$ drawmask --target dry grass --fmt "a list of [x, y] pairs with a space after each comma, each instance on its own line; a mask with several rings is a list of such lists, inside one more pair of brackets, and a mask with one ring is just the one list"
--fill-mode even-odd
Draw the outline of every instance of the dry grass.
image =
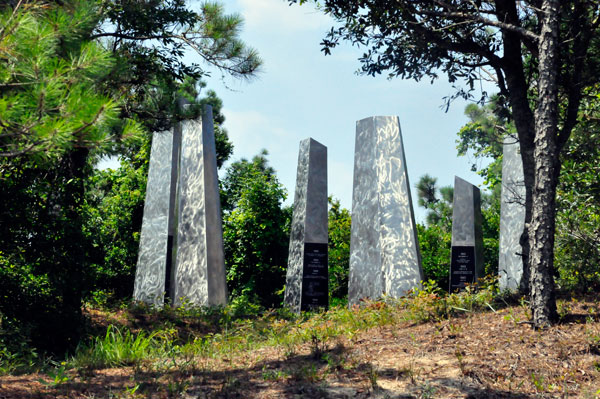
[[[0, 398], [326, 398], [600, 398], [600, 306], [592, 300], [561, 301], [562, 322], [544, 331], [533, 330], [527, 322], [528, 315], [525, 306], [513, 306], [493, 311], [467, 312], [455, 317], [421, 323], [411, 321], [405, 307], [372, 304], [366, 309], [351, 311], [338, 309], [311, 318], [288, 321], [271, 318], [262, 327], [275, 333], [261, 342], [248, 328], [230, 332], [227, 339], [214, 340], [214, 350], [173, 354], [124, 368], [92, 370], [82, 368], [65, 371], [66, 381], [53, 385], [51, 376], [38, 374], [0, 377]], [[120, 315], [110, 320], [132, 326], [139, 324], [132, 315]], [[182, 322], [187, 337], [202, 337], [205, 332], [193, 333], [188, 322]], [[104, 319], [96, 312], [97, 322]]]

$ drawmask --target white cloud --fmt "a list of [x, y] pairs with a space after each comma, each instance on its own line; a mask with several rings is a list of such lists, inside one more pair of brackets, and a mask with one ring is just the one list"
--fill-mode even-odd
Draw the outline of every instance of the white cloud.
[[282, 140], [293, 139], [293, 135], [283, 128], [278, 125], [277, 121], [271, 119], [267, 116], [257, 111], [236, 111], [229, 109], [222, 109], [226, 119], [224, 126], [227, 130], [230, 138], [234, 145], [234, 158], [251, 158], [265, 147], [270, 153], [278, 149], [277, 147]]
[[293, 32], [304, 31], [327, 28], [332, 25], [332, 20], [327, 16], [310, 5], [306, 5], [300, 6], [296, 4], [290, 6], [285, 0], [238, 0], [238, 3], [241, 7], [246, 26], [250, 29], [254, 29], [258, 28], [262, 31], [282, 33], [282, 31], [291, 33]]

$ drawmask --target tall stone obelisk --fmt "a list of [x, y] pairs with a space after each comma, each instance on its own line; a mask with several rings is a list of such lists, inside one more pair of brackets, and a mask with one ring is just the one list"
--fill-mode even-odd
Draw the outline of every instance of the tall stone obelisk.
[[376, 116], [357, 121], [356, 131], [350, 257], [349, 286], [349, 305], [357, 304], [362, 298], [378, 299], [385, 295], [397, 298], [403, 296], [410, 290], [421, 285], [423, 274], [405, 157], [399, 119], [394, 116]]
[[174, 175], [172, 166], [173, 152], [178, 149], [177, 136], [171, 131], [153, 133], [150, 158], [139, 251], [134, 284], [134, 300], [162, 307], [165, 293], [165, 284], [168, 279], [169, 259], [171, 241], [169, 237], [170, 214], [174, 206], [174, 199], [170, 194], [176, 188], [176, 169]]
[[[205, 106], [202, 121], [185, 121], [176, 124], [171, 132], [156, 133], [153, 138], [138, 261], [134, 286], [134, 299], [157, 306], [163, 306], [165, 291], [176, 306], [182, 303], [205, 306], [225, 304], [227, 297], [224, 262], [223, 241], [212, 112], [211, 106]], [[179, 105], [185, 107], [184, 100]]]
[[520, 238], [524, 230], [525, 216], [525, 189], [522, 162], [518, 143], [515, 138], [509, 137], [504, 140], [503, 149], [502, 180], [499, 249], [499, 286], [500, 290], [515, 290], [519, 288], [523, 271], [522, 250], [520, 243]]
[[296, 187], [290, 241], [284, 304], [297, 314], [301, 311], [328, 307], [328, 210], [327, 187], [327, 148], [311, 138], [301, 141], [298, 160]]
[[204, 110], [201, 123], [190, 120], [182, 122], [182, 142], [178, 193], [179, 197], [178, 208], [177, 250], [174, 272], [174, 304], [179, 305], [183, 303], [203, 306], [224, 305], [227, 301], [222, 225], [217, 170], [212, 108], [208, 106]]
[[475, 283], [479, 278], [483, 277], [484, 271], [482, 221], [480, 202], [480, 190], [475, 186], [460, 178], [455, 176], [453, 204], [450, 279], [450, 292], [461, 290], [467, 285]]

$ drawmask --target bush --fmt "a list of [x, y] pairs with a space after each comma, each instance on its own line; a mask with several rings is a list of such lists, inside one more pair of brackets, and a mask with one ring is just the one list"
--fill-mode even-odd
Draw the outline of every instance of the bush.
[[449, 284], [449, 277], [451, 254], [451, 233], [437, 225], [433, 225], [425, 226], [418, 224], [417, 229], [423, 269], [424, 275], [424, 281], [433, 281], [437, 287], [443, 287], [447, 291]]

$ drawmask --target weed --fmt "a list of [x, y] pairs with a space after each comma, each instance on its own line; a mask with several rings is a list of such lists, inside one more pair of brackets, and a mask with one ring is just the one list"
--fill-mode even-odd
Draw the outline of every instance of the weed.
[[598, 355], [600, 355], [600, 335], [595, 334], [591, 334], [588, 340], [588, 351], [593, 354]]
[[566, 316], [572, 312], [572, 308], [571, 308], [570, 304], [564, 301], [558, 301], [557, 304], [557, 311], [559, 319], [560, 320], [562, 321]]
[[284, 379], [289, 376], [289, 373], [285, 372], [281, 370], [270, 370], [266, 368], [266, 365], [262, 370], [262, 378], [266, 381], [278, 381]]
[[468, 374], [464, 360], [464, 354], [458, 345], [457, 344], [455, 352], [455, 356], [457, 359], [459, 368], [463, 376]]
[[333, 371], [340, 370], [345, 368], [346, 361], [345, 357], [336, 355], [331, 353], [327, 353], [322, 356], [323, 360], [327, 362], [328, 370]]
[[224, 382], [221, 388], [221, 392], [225, 394], [227, 398], [229, 396], [228, 394], [233, 392], [237, 390], [241, 385], [240, 381], [236, 378], [231, 376], [228, 376]]
[[313, 332], [312, 334], [311, 332], [311, 356], [315, 359], [321, 359], [323, 355], [327, 349], [327, 344], [318, 334]]
[[141, 385], [137, 384], [130, 388], [125, 388], [123, 392], [117, 396], [111, 395], [109, 395], [109, 398], [113, 397], [116, 399], [141, 399], [145, 397], [143, 394], [137, 392]]
[[409, 320], [413, 320], [421, 322], [436, 320], [446, 319], [458, 312], [463, 313], [483, 309], [490, 309], [496, 312], [492, 304], [501, 297], [497, 284], [497, 279], [493, 278], [483, 279], [476, 285], [467, 286], [464, 291], [448, 295], [431, 280], [423, 283], [423, 288], [411, 290], [405, 299], [400, 300], [400, 305], [404, 307], [408, 312], [403, 316]]
[[519, 317], [515, 315], [512, 308], [509, 309], [509, 314], [504, 316], [504, 320], [508, 321], [512, 321], [515, 326], [521, 322], [519, 321], [521, 321]]
[[299, 381], [317, 382], [317, 381], [321, 380], [318, 370], [314, 364], [309, 364], [311, 365], [307, 365], [300, 367], [302, 368], [297, 368], [292, 372], [291, 377]]
[[427, 382], [420, 385], [420, 392], [418, 398], [421, 399], [430, 399], [434, 398], [436, 391], [435, 387], [431, 386], [429, 382]]
[[448, 330], [450, 334], [455, 336], [459, 334], [462, 330], [462, 328], [460, 325], [456, 325], [452, 323], [449, 323], [448, 326]]
[[180, 381], [174, 380], [176, 381], [169, 381], [166, 387], [167, 394], [169, 398], [177, 398], [182, 396], [188, 388], [189, 386], [189, 382], [187, 381]]
[[376, 368], [377, 367], [374, 367], [372, 363], [368, 363], [366, 372], [369, 383], [371, 388], [375, 391], [379, 389], [379, 387], [377, 383], [378, 379], [378, 372]]
[[543, 392], [544, 390], [543, 377], [541, 376], [536, 376], [535, 373], [532, 372], [530, 376], [531, 380], [535, 387], [538, 392]]
[[67, 375], [67, 366], [65, 361], [60, 363], [53, 363], [57, 366], [46, 374], [53, 379], [49, 382], [43, 379], [39, 379], [38, 381], [43, 384], [54, 388], [64, 384], [70, 379]]

